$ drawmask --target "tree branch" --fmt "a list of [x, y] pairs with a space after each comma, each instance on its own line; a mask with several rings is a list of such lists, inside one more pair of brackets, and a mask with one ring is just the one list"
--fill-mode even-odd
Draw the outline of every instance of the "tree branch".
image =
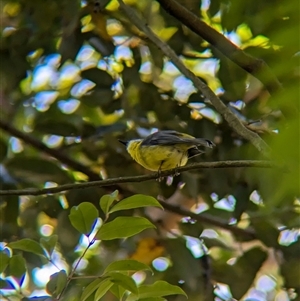
[[178, 69], [181, 73], [191, 80], [196, 88], [203, 93], [204, 96], [211, 101], [212, 104], [215, 108], [225, 119], [228, 123], [231, 128], [237, 132], [240, 136], [249, 141], [261, 152], [266, 156], [270, 155], [269, 154], [269, 147], [260, 137], [260, 136], [246, 128], [234, 113], [228, 109], [226, 105], [216, 96], [216, 94], [193, 73], [185, 67], [181, 60], [177, 57], [176, 53], [164, 42], [154, 34], [152, 30], [139, 18], [133, 9], [126, 5], [124, 3], [122, 0], [118, 0], [120, 6], [133, 24], [147, 35], [151, 41], [157, 45], [166, 56], [170, 58], [173, 63]]
[[260, 80], [272, 95], [282, 89], [281, 84], [268, 66], [263, 60], [255, 58], [246, 53], [217, 31], [199, 19], [199, 17], [195, 15], [175, 0], [157, 0], [166, 11], [180, 21], [186, 26], [216, 48], [228, 58], [246, 71]]
[[[148, 175], [126, 177], [110, 178], [110, 179], [94, 181], [90, 182], [67, 184], [49, 188], [38, 189], [34, 188], [29, 188], [21, 190], [0, 190], [0, 195], [19, 195], [17, 196], [26, 195], [37, 195], [52, 194], [66, 191], [70, 190], [81, 189], [92, 187], [96, 187], [113, 186], [118, 184], [127, 183], [134, 183], [147, 181], [159, 178], [157, 173], [152, 173]], [[209, 162], [197, 163], [185, 166], [180, 167], [175, 169], [164, 171], [160, 173], [162, 177], [170, 176], [175, 174], [177, 172], [184, 172], [192, 170], [202, 169], [231, 168], [246, 167], [267, 168], [276, 167], [276, 165], [269, 161], [249, 160], [241, 160], [239, 161], [225, 161]]]
[[164, 209], [182, 216], [186, 216], [203, 223], [211, 225], [228, 230], [233, 233], [240, 236], [247, 237], [252, 239], [256, 238], [256, 235], [254, 230], [250, 228], [248, 229], [243, 229], [233, 225], [228, 224], [228, 222], [223, 219], [211, 215], [207, 213], [202, 213], [198, 214], [185, 209], [178, 206], [172, 205], [164, 201], [159, 200], [160, 204], [164, 207]]

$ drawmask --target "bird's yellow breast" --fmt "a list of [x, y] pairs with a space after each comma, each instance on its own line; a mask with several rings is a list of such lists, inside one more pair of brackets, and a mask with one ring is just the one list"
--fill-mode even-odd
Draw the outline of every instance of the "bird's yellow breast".
[[167, 170], [175, 168], [179, 166], [183, 166], [188, 162], [187, 150], [182, 150], [177, 146], [159, 146], [155, 145], [151, 146], [145, 146], [141, 145], [142, 140], [134, 140], [129, 142], [127, 149], [128, 152], [134, 160], [145, 168], [152, 171]]

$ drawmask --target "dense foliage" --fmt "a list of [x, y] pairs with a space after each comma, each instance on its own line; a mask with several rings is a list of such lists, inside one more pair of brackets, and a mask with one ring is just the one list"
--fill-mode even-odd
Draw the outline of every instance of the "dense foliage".
[[[119, 6], [118, 1], [6, 0], [1, 2], [0, 87], [0, 175], [1, 195], [0, 293], [4, 300], [140, 300], [185, 300], [187, 295], [190, 300], [300, 300], [300, 224], [299, 91], [300, 59], [299, 3], [292, 1], [176, 0], [193, 14], [193, 18], [185, 21], [174, 17], [163, 1], [129, 0], [124, 2], [135, 10], [142, 25], [146, 25], [173, 49], [188, 69], [209, 86], [248, 129], [260, 135], [270, 146], [269, 158], [264, 157], [251, 142], [238, 134], [203, 94], [195, 88], [191, 80], [183, 76], [146, 33], [138, 29]], [[270, 168], [248, 168], [202, 169], [185, 172], [160, 182], [154, 180], [137, 183], [114, 183], [110, 186], [68, 190], [47, 195], [5, 194], [6, 190], [55, 187], [64, 184], [147, 174], [148, 172], [132, 160], [118, 140], [144, 137], [158, 129], [172, 129], [214, 141], [216, 147], [199, 157], [194, 158], [192, 162], [269, 159], [277, 166]], [[229, 58], [227, 44], [219, 40], [213, 45], [190, 29], [188, 22], [200, 19], [237, 45], [258, 62], [266, 62], [261, 70], [251, 62], [242, 61], [248, 68], [232, 62], [236, 54]], [[165, 211], [159, 208], [165, 202]]]

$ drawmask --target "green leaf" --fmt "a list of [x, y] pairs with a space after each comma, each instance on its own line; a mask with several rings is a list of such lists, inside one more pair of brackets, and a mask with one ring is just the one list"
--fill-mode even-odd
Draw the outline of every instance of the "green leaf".
[[138, 289], [136, 283], [131, 277], [126, 275], [122, 273], [116, 272], [110, 272], [106, 274], [110, 277], [110, 281], [121, 286], [125, 289], [135, 294], [138, 294]]
[[80, 299], [81, 301], [85, 301], [90, 295], [92, 295], [99, 286], [102, 281], [103, 283], [103, 279], [102, 278], [98, 278], [93, 281], [86, 287], [85, 287]]
[[100, 200], [100, 206], [104, 213], [107, 214], [112, 203], [116, 200], [117, 200], [118, 192], [118, 190], [115, 190], [113, 193], [105, 195], [102, 196]]
[[52, 235], [52, 236], [45, 238], [41, 238], [40, 241], [41, 244], [48, 253], [50, 258], [56, 245], [58, 239], [58, 235]]
[[8, 266], [9, 260], [10, 259], [8, 255], [3, 252], [0, 252], [0, 274], [3, 273], [3, 272], [6, 268]]
[[98, 217], [98, 211], [96, 207], [92, 204], [88, 202], [84, 202], [79, 205], [71, 208], [71, 213], [69, 214], [69, 218], [73, 227], [79, 231], [81, 233], [87, 236], [91, 233], [94, 227], [96, 221]]
[[7, 269], [6, 270], [6, 275], [8, 276], [12, 276], [17, 278], [21, 278], [26, 272], [26, 268], [25, 259], [20, 255], [15, 255], [10, 258]]
[[117, 284], [115, 284], [110, 288], [110, 292], [114, 295], [115, 295], [118, 300], [122, 300], [123, 297], [126, 291], [126, 289], [125, 289], [121, 286]]
[[67, 282], [67, 275], [65, 271], [63, 270], [51, 275], [50, 278], [49, 282], [47, 283], [46, 288], [47, 292], [53, 296], [53, 297], [57, 297], [61, 293], [65, 286]]
[[168, 282], [162, 281], [156, 281], [154, 284], [150, 285], [143, 285], [139, 287], [139, 294], [133, 294], [129, 295], [126, 301], [134, 301], [143, 299], [148, 298], [153, 298], [171, 295], [183, 295], [187, 297], [186, 293], [179, 287], [174, 285], [169, 284]]
[[137, 261], [136, 260], [126, 259], [125, 260], [121, 260], [113, 262], [107, 266], [104, 272], [104, 274], [112, 271], [133, 271], [148, 270], [152, 272], [151, 268], [145, 264]]
[[137, 299], [140, 301], [164, 301], [168, 300], [162, 297], [148, 297], [150, 298], [145, 298]]
[[98, 288], [95, 294], [94, 301], [97, 301], [101, 299], [113, 285], [109, 278], [107, 278], [103, 280], [98, 287]]
[[127, 198], [120, 201], [109, 211], [110, 213], [122, 210], [144, 207], [153, 206], [163, 209], [162, 205], [154, 198], [150, 196], [139, 194], [138, 194]]
[[155, 228], [155, 226], [145, 218], [141, 217], [117, 217], [112, 221], [103, 225], [96, 234], [95, 239], [104, 240], [109, 240], [121, 238], [125, 238], [130, 237], [148, 228]]
[[9, 243], [8, 246], [9, 247], [13, 249], [16, 249], [29, 252], [42, 256], [46, 257], [45, 253], [43, 249], [39, 243], [31, 239], [30, 239], [24, 238], [26, 239], [17, 240], [19, 241]]

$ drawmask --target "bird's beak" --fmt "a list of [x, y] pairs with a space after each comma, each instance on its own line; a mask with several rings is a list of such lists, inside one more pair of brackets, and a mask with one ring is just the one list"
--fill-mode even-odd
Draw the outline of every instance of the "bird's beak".
[[129, 141], [119, 140], [118, 141], [126, 146], [127, 146], [128, 142]]

